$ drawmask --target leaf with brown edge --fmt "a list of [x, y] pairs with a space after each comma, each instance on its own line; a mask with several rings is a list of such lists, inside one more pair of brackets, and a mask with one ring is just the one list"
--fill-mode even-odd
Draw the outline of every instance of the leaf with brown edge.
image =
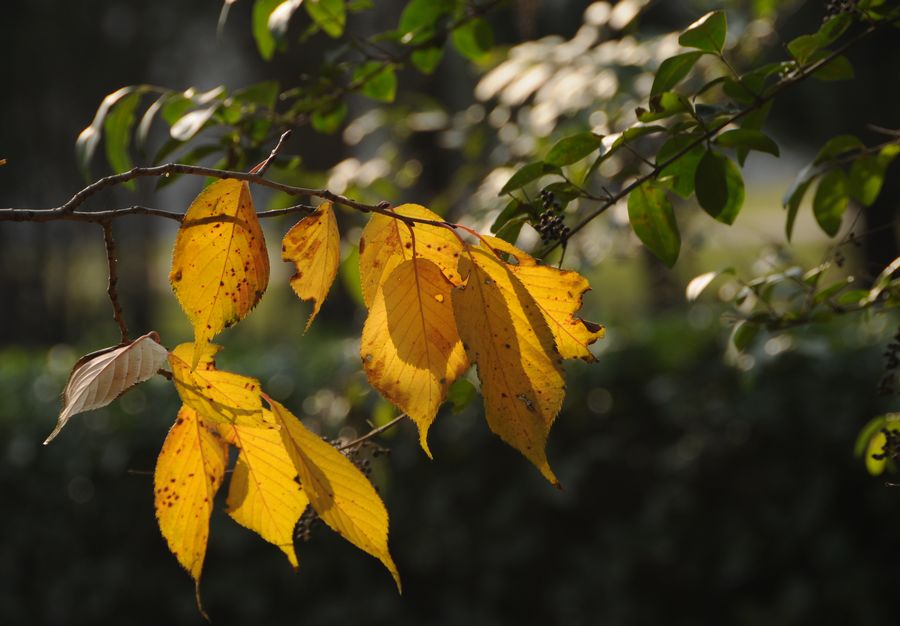
[[153, 331], [124, 345], [110, 347], [84, 356], [75, 364], [63, 393], [63, 406], [54, 429], [43, 443], [48, 444], [55, 438], [73, 415], [106, 406], [134, 386], [149, 379], [159, 370], [166, 361], [167, 351], [159, 342], [159, 336]]
[[[408, 226], [400, 220], [382, 214], [374, 213], [362, 232], [359, 243], [360, 279], [364, 302], [370, 308], [380, 287], [392, 269], [402, 261], [413, 258], [413, 237]], [[425, 224], [414, 224], [416, 255], [429, 260], [436, 264], [448, 280], [455, 285], [463, 283], [458, 271], [459, 257], [462, 251], [462, 245], [456, 235], [447, 228]], [[403, 216], [440, 222], [444, 219], [421, 205], [404, 204], [394, 208], [393, 213]]]
[[555, 345], [554, 337], [536, 301], [509, 266], [486, 249], [468, 247], [460, 263], [460, 272], [468, 277], [465, 286], [452, 292], [452, 302], [460, 335], [470, 360], [476, 364], [485, 403], [486, 418], [491, 430], [529, 459], [552, 484], [560, 486], [546, 459], [546, 441], [552, 424], [562, 405], [565, 389], [561, 360]]
[[398, 571], [390, 555], [388, 547], [388, 514], [380, 497], [363, 473], [358, 469], [337, 449], [304, 427], [300, 421], [282, 405], [267, 397], [285, 445], [300, 478], [301, 483], [312, 507], [326, 524], [351, 543], [381, 561], [392, 575], [399, 590], [401, 585]]
[[[184, 404], [192, 408], [207, 422], [260, 427], [264, 425], [262, 404], [260, 394], [260, 383], [256, 379], [225, 371], [216, 370], [212, 356], [218, 351], [219, 346], [207, 344], [201, 348], [196, 348], [190, 342], [180, 345], [169, 354], [169, 360], [176, 389]], [[187, 360], [192, 354], [198, 361], [197, 368], [193, 370]]]
[[581, 308], [584, 294], [591, 289], [588, 281], [577, 272], [539, 264], [537, 260], [504, 240], [489, 236], [483, 236], [484, 242], [493, 249], [513, 256], [518, 263], [508, 265], [509, 270], [515, 274], [537, 303], [553, 335], [560, 355], [566, 359], [581, 359], [588, 362], [596, 362], [596, 358], [587, 347], [605, 336], [605, 326], [584, 320], [574, 314]]
[[309, 501], [301, 487], [294, 463], [288, 453], [275, 419], [270, 411], [264, 409], [264, 423], [263, 427], [252, 427], [220, 425], [219, 429], [228, 441], [240, 449], [230, 482], [226, 504], [227, 512], [236, 522], [254, 532], [283, 551], [294, 569], [299, 566], [293, 540], [294, 528]]
[[340, 264], [340, 236], [331, 202], [324, 202], [314, 214], [303, 218], [288, 231], [283, 240], [282, 249], [282, 260], [294, 263], [296, 272], [289, 282], [300, 300], [313, 300], [313, 308], [304, 331], [309, 329], [332, 285]]
[[164, 442], [156, 463], [154, 475], [154, 506], [160, 530], [174, 556], [194, 580], [199, 606], [199, 585], [209, 537], [209, 522], [216, 494], [223, 481], [228, 458], [228, 446], [216, 431], [210, 429], [189, 406], [182, 406]]
[[[219, 332], [244, 318], [260, 300], [268, 284], [269, 265], [266, 247], [247, 182], [225, 179], [213, 183], [200, 193], [186, 212], [175, 242], [170, 280], [175, 295], [194, 328], [196, 347], [201, 350]], [[195, 368], [200, 358], [198, 352], [188, 362]]]
[[364, 368], [372, 386], [414, 420], [418, 427], [422, 449], [431, 457], [427, 441], [428, 430], [452, 383], [469, 368], [469, 363], [458, 334], [451, 301], [452, 285], [433, 261], [417, 257], [395, 265], [376, 294], [363, 329], [360, 351]]

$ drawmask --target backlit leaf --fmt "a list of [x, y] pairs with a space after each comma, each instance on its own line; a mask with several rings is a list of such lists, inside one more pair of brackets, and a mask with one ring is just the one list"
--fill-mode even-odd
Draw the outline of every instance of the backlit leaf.
[[419, 429], [421, 447], [431, 456], [427, 441], [427, 433], [440, 405], [445, 399], [450, 385], [470, 366], [458, 335], [451, 300], [453, 286], [433, 261], [417, 257], [401, 261], [390, 271], [372, 303], [362, 334], [360, 352], [369, 383], [415, 421]]
[[154, 474], [154, 505], [160, 530], [173, 554], [192, 577], [198, 587], [205, 557], [209, 532], [209, 522], [216, 494], [223, 480], [228, 457], [228, 447], [216, 431], [210, 430], [193, 409], [183, 405], [164, 442], [157, 461]]
[[719, 11], [714, 11], [705, 15], [693, 23], [679, 37], [678, 42], [683, 46], [720, 54], [724, 45], [727, 27], [725, 12]]
[[576, 162], [586, 157], [599, 148], [602, 144], [602, 137], [590, 132], [585, 132], [563, 138], [556, 143], [549, 151], [546, 157], [545, 162], [551, 165], [560, 166], [568, 165]]
[[340, 264], [340, 235], [331, 202], [325, 202], [318, 209], [315, 214], [305, 217], [292, 227], [285, 236], [282, 245], [282, 259], [294, 263], [296, 272], [291, 279], [291, 286], [301, 300], [312, 300], [313, 308], [304, 330], [309, 329], [332, 285]]
[[703, 56], [704, 52], [700, 51], [693, 51], [680, 54], [665, 59], [661, 64], [655, 75], [650, 94], [651, 97], [669, 91], [684, 79], [689, 73], [699, 58]]
[[848, 179], [843, 170], [837, 169], [829, 172], [823, 176], [815, 193], [813, 203], [813, 210], [816, 220], [824, 232], [830, 236], [835, 236], [840, 228], [843, 215], [849, 202]]
[[159, 337], [154, 331], [125, 345], [112, 347], [86, 355], [75, 364], [63, 393], [63, 405], [56, 427], [44, 442], [45, 446], [54, 439], [73, 415], [106, 406], [133, 386], [149, 379], [162, 367], [167, 357], [167, 350], [159, 344]]
[[393, 66], [387, 63], [379, 61], [368, 61], [357, 67], [353, 74], [353, 83], [359, 86], [360, 93], [372, 99], [383, 102], [393, 102], [396, 94], [397, 82], [396, 74]]
[[672, 267], [677, 260], [680, 250], [681, 239], [673, 209], [664, 188], [648, 181], [630, 193], [627, 204], [629, 220], [635, 233], [648, 249], [668, 266]]
[[[133, 92], [118, 101], [111, 109], [104, 123], [105, 146], [107, 159], [114, 173], [120, 173], [130, 170], [133, 166], [129, 150], [131, 142], [131, 133], [135, 120], [135, 110], [141, 99], [141, 93]], [[128, 181], [125, 186], [133, 191], [136, 187], [134, 181]]]
[[561, 365], [562, 359], [556, 349], [554, 337], [534, 299], [513, 272], [489, 250], [468, 247], [460, 262], [460, 269], [467, 277], [465, 287], [453, 290], [452, 300], [460, 335], [469, 358], [477, 367], [485, 402], [486, 417], [491, 430], [529, 459], [553, 485], [559, 484], [547, 461], [545, 447], [548, 434], [563, 401], [565, 387]]
[[279, 403], [267, 398], [271, 407], [285, 447], [293, 464], [310, 504], [326, 524], [355, 546], [380, 560], [392, 575], [399, 590], [401, 586], [399, 574], [388, 550], [388, 514], [380, 497], [363, 473], [353, 465], [350, 460], [334, 447], [304, 427], [298, 419]]
[[239, 425], [219, 427], [226, 439], [240, 450], [230, 482], [226, 505], [227, 512], [236, 522], [254, 532], [283, 551], [294, 568], [299, 567], [294, 545], [294, 527], [310, 501], [301, 486], [301, 480], [285, 445], [278, 421], [270, 411], [263, 409], [264, 421], [259, 427], [247, 427]]
[[[212, 358], [219, 347], [212, 344], [206, 344], [202, 350], [189, 343], [185, 343], [178, 346], [169, 356], [169, 362], [172, 369], [173, 382], [184, 404], [195, 410], [203, 420], [212, 423], [234, 424], [260, 427], [263, 423], [262, 408], [259, 382], [255, 379], [230, 372], [217, 370]], [[189, 360], [193, 356], [199, 363], [192, 369]]]
[[[238, 180], [226, 179], [211, 184], [194, 200], [183, 219], [175, 244], [170, 280], [177, 299], [194, 327], [195, 342], [199, 351], [220, 331], [244, 318], [259, 301], [267, 286], [269, 275], [269, 264], [265, 243], [247, 183]], [[199, 357], [195, 355], [191, 362], [195, 366]]]
[[[387, 278], [391, 270], [402, 261], [413, 257], [413, 242], [409, 227], [399, 220], [382, 214], [374, 213], [362, 233], [359, 244], [361, 288], [366, 306], [371, 307], [378, 289]], [[462, 251], [462, 245], [457, 237], [447, 228], [422, 224], [415, 224], [415, 254], [436, 264], [448, 280], [455, 285], [463, 283], [458, 271], [458, 260]], [[424, 207], [412, 203], [394, 207], [393, 212], [403, 216], [439, 222], [444, 221], [441, 217]]]
[[325, 33], [334, 38], [340, 37], [343, 34], [346, 22], [346, 13], [345, 0], [305, 0], [305, 4], [307, 12], [312, 19]]
[[517, 263], [505, 265], [507, 269], [516, 276], [534, 299], [552, 333], [559, 353], [565, 359], [581, 359], [589, 363], [597, 360], [587, 347], [605, 336], [605, 329], [602, 325], [587, 321], [575, 315], [582, 305], [583, 295], [591, 289], [588, 281], [577, 272], [540, 264], [530, 255], [501, 239], [485, 236], [484, 241], [492, 248], [515, 258]]

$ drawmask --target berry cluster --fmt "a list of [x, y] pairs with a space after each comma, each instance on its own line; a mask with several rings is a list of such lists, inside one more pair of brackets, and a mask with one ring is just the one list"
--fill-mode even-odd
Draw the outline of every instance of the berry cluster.
[[897, 387], [898, 369], [900, 369], [900, 328], [898, 328], [891, 343], [889, 343], [884, 353], [886, 361], [885, 366], [885, 373], [879, 385], [878, 393], [882, 395], [892, 395], [897, 393]]
[[555, 241], [565, 241], [570, 233], [570, 229], [564, 225], [563, 218], [561, 214], [562, 209], [560, 204], [556, 199], [553, 193], [545, 189], [540, 192], [540, 196], [543, 208], [543, 210], [540, 214], [535, 229], [540, 233], [543, 244], [548, 244]]
[[858, 0], [829, 0], [826, 2], [825, 15], [825, 20], [840, 14], [854, 12], [857, 8]]

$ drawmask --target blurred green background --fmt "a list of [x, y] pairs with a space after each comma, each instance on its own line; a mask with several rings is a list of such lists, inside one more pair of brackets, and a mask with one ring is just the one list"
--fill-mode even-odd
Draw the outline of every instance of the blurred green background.
[[[869, 476], [852, 453], [854, 437], [868, 419], [897, 405], [875, 391], [885, 370], [881, 352], [898, 325], [896, 318], [873, 313], [759, 338], [740, 356], [728, 348], [729, 313], [712, 292], [693, 305], [684, 301], [684, 286], [694, 275], [730, 265], [754, 271], [782, 251], [780, 195], [802, 161], [832, 134], [865, 131], [865, 122], [898, 127], [895, 83], [897, 46], [882, 38], [853, 52], [858, 77], [852, 88], [805, 85], [776, 105], [770, 127], [788, 149], [784, 161], [750, 168], [747, 208], [733, 229], [692, 220], [686, 251], [675, 270], [666, 270], [637, 247], [603, 243], [628, 235], [620, 229], [588, 234], [609, 252], [581, 267], [595, 289], [585, 298], [585, 317], [608, 325], [595, 365], [569, 364], [567, 401], [550, 437], [549, 458], [565, 489], [555, 491], [516, 453], [487, 431], [478, 400], [456, 413], [445, 407], [431, 432], [432, 463], [423, 454], [408, 423], [379, 439], [392, 453], [377, 460], [373, 476], [391, 514], [391, 547], [405, 584], [401, 597], [382, 566], [319, 525], [298, 549], [301, 570], [294, 574], [281, 553], [216, 511], [202, 586], [203, 601], [215, 624], [872, 624], [900, 624], [897, 571], [900, 492]], [[77, 356], [118, 341], [105, 296], [105, 258], [100, 230], [84, 224], [1, 224], [0, 232], [0, 415], [0, 624], [200, 624], [190, 580], [169, 553], [154, 521], [151, 469], [179, 402], [169, 382], [153, 379], [106, 408], [76, 417], [52, 446], [41, 446], [59, 411], [58, 395]], [[299, 49], [268, 64], [260, 61], [249, 31], [249, 3], [236, 3], [221, 39], [214, 35], [219, 3], [37, 1], [9, 5], [0, 24], [6, 92], [0, 102], [0, 206], [54, 207], [83, 185], [72, 155], [74, 141], [104, 95], [123, 85], [147, 81], [179, 88], [251, 83], [274, 75], [286, 80], [316, 64]], [[269, 393], [328, 436], [361, 434], [391, 411], [368, 386], [358, 363], [358, 339], [364, 316], [353, 295], [353, 250], [311, 333], [301, 334], [309, 308], [290, 293], [287, 268], [278, 261], [277, 241], [291, 221], [266, 222], [273, 263], [273, 281], [259, 308], [241, 325], [222, 334], [222, 367], [257, 377]], [[191, 333], [166, 283], [174, 226], [133, 217], [118, 223], [123, 306], [134, 335], [156, 328], [170, 349]], [[572, 37], [589, 2], [513, 2], [495, 23], [498, 41], [505, 45], [553, 33]], [[848, 252], [848, 264], [866, 275], [896, 256], [895, 232], [876, 225], [893, 219], [899, 185], [890, 181], [878, 211], [857, 221], [862, 245]], [[457, 158], [428, 134], [396, 140], [424, 166], [425, 174], [401, 193], [423, 204], [444, 192]], [[459, 60], [448, 60], [433, 78], [400, 77], [452, 112], [467, 109], [479, 74]], [[150, 184], [104, 197], [110, 207], [140, 202], [180, 212], [198, 190], [197, 181], [181, 181], [157, 193]], [[352, 145], [301, 131], [293, 148], [320, 171], [360, 152]], [[659, 32], [677, 29], [719, 2], [651, 5], [640, 27]], [[780, 6], [775, 28], [782, 39], [814, 28], [822, 16], [820, 2]], [[828, 242], [808, 225], [791, 254], [809, 263], [821, 257]], [[729, 3], [733, 23], [751, 20], [766, 2]], [[391, 23], [403, 3], [383, 2], [372, 20]], [[342, 213], [345, 233], [363, 224], [358, 216]], [[529, 23], [504, 18], [533, 12]]]

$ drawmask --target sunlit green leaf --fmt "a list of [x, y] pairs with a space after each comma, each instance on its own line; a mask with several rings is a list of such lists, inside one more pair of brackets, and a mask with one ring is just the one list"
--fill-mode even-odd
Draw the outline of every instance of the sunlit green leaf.
[[360, 85], [360, 92], [372, 99], [384, 102], [393, 102], [396, 94], [397, 80], [393, 66], [379, 61], [369, 61], [356, 68], [353, 75], [353, 83]]
[[344, 0], [305, 0], [305, 4], [306, 10], [311, 19], [327, 34], [332, 37], [337, 38], [343, 34], [346, 22], [346, 9]]
[[311, 124], [316, 131], [325, 134], [333, 134], [339, 130], [347, 114], [347, 107], [344, 102], [340, 102], [333, 108], [324, 111], [320, 110], [315, 111], [310, 118]]
[[629, 220], [635, 233], [648, 249], [668, 266], [672, 267], [678, 259], [681, 240], [673, 209], [664, 188], [649, 181], [643, 184], [629, 194], [627, 204]]
[[476, 62], [483, 60], [489, 53], [493, 43], [493, 32], [490, 26], [484, 19], [476, 18], [467, 22], [453, 30], [451, 37], [454, 46], [462, 55]]
[[664, 60], [657, 71], [650, 92], [651, 97], [664, 92], [669, 91], [686, 77], [697, 61], [705, 53], [701, 51], [694, 51], [679, 54]]
[[276, 47], [276, 42], [268, 26], [269, 18], [275, 8], [281, 4], [282, 0], [255, 0], [252, 11], [252, 32], [262, 59], [268, 60], [272, 58]]
[[[129, 151], [131, 141], [131, 132], [135, 119], [135, 110], [140, 101], [141, 93], [133, 92], [118, 101], [111, 109], [104, 123], [105, 149], [108, 162], [115, 173], [121, 173], [131, 169], [133, 165]], [[125, 185], [130, 189], [136, 189], [134, 181], [130, 181]]]
[[411, 60], [414, 66], [420, 71], [425, 74], [432, 74], [438, 67], [443, 57], [443, 48], [439, 47], [430, 47], [414, 51], [411, 55]]
[[563, 138], [551, 147], [545, 159], [545, 162], [552, 165], [563, 166], [574, 163], [586, 157], [599, 148], [602, 144], [602, 137], [590, 132], [585, 132]]
[[560, 167], [542, 162], [533, 162], [522, 167], [510, 178], [500, 191], [498, 195], [503, 195], [520, 188], [546, 174], [556, 173], [557, 174], [561, 172]]
[[723, 48], [726, 35], [727, 25], [725, 13], [721, 11], [714, 11], [705, 15], [692, 24], [689, 28], [680, 35], [678, 41], [682, 46], [694, 48], [705, 51], [716, 53], [720, 53]]

